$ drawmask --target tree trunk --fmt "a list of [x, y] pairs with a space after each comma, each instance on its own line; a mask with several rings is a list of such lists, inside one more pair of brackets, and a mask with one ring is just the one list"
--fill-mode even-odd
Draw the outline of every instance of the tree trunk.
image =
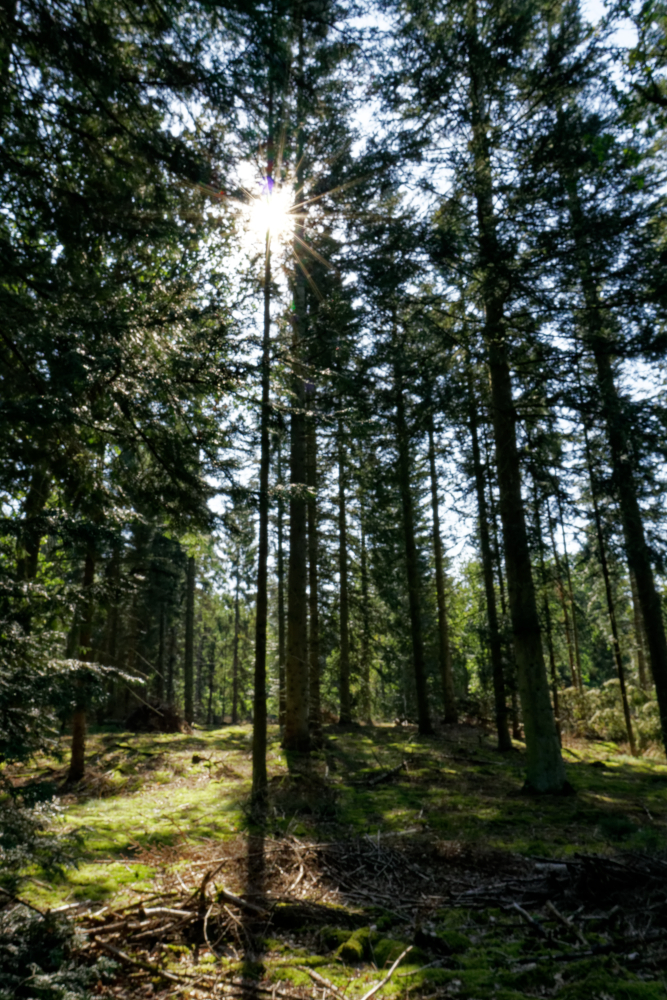
[[155, 674], [155, 695], [157, 700], [162, 703], [164, 699], [166, 636], [165, 608], [161, 603], [159, 610], [159, 638], [157, 664], [157, 668]]
[[429, 455], [433, 528], [433, 537], [438, 615], [439, 656], [444, 706], [444, 722], [450, 725], [458, 722], [452, 665], [452, 658], [446, 601], [445, 580], [442, 545], [439, 516], [438, 484], [435, 455], [433, 416], [429, 411], [428, 421]]
[[[293, 386], [290, 453], [290, 502], [289, 507], [290, 541], [288, 571], [287, 649], [286, 668], [286, 704], [283, 748], [297, 752], [309, 752], [310, 740], [308, 721], [309, 693], [307, 574], [307, 518], [306, 443], [303, 356], [306, 327], [306, 282], [305, 265], [301, 263], [305, 245], [304, 213], [301, 212], [295, 225], [295, 255], [297, 259], [294, 282], [294, 310], [292, 316], [292, 340]], [[303, 88], [299, 88], [297, 103], [297, 168], [296, 189], [302, 202], [304, 198], [304, 178], [305, 134], [303, 126]], [[298, 13], [298, 75], [303, 80], [304, 60], [304, 37], [303, 16]]]
[[360, 520], [361, 534], [361, 601], [362, 627], [360, 661], [361, 696], [360, 701], [360, 717], [366, 724], [372, 724], [370, 670], [370, 615], [368, 565], [368, 559], [363, 514]]
[[349, 724], [352, 720], [350, 681], [349, 621], [348, 559], [347, 544], [346, 500], [346, 476], [345, 471], [346, 459], [342, 418], [338, 420], [338, 494], [339, 560], [340, 638], [339, 683], [340, 709], [339, 724]]
[[[84, 777], [85, 771], [86, 722], [87, 710], [85, 695], [85, 679], [80, 676], [77, 680], [77, 691], [80, 697], [75, 705], [72, 721], [72, 739], [70, 761], [66, 784], [72, 784], [78, 782]], [[92, 592], [95, 575], [95, 555], [91, 545], [87, 550], [84, 563], [83, 584], [81, 600], [82, 610], [79, 632], [78, 659], [89, 664], [93, 661], [92, 638], [93, 603]]]
[[172, 707], [175, 702], [175, 678], [176, 656], [176, 628], [172, 625], [170, 629], [169, 644], [168, 666], [167, 671], [166, 694], [167, 703]]
[[649, 687], [646, 668], [645, 640], [643, 624], [637, 589], [636, 579], [634, 573], [630, 571], [630, 578], [633, 612], [638, 679], [639, 685], [642, 690], [646, 691]]
[[284, 562], [284, 510], [283, 491], [281, 443], [279, 438], [278, 447], [277, 471], [280, 488], [278, 499], [278, 542], [277, 565], [278, 607], [278, 660], [279, 682], [279, 726], [282, 734], [285, 723], [285, 686], [286, 642], [285, 613], [285, 585]]
[[425, 661], [424, 656], [420, 601], [420, 586], [418, 556], [415, 539], [413, 501], [411, 490], [410, 475], [409, 437], [405, 413], [405, 402], [401, 375], [397, 371], [395, 375], [396, 385], [396, 418], [398, 457], [398, 477], [402, 503], [403, 525], [413, 657], [413, 664], [417, 702], [419, 732], [423, 735], [431, 734], [433, 729], [430, 717]]
[[[512, 643], [507, 641], [505, 623], [509, 621], [505, 584], [502, 562], [502, 555], [493, 485], [489, 482], [489, 497], [490, 521], [493, 532], [493, 563], [497, 573], [500, 599], [500, 608], [502, 617], [503, 627], [499, 628], [504, 656], [503, 660], [504, 676], [510, 691], [512, 734], [513, 739], [520, 740], [522, 736], [520, 724], [517, 688], [517, 674]], [[490, 468], [488, 457], [488, 443], [486, 450], [487, 461], [486, 468]]]
[[240, 562], [241, 556], [240, 549], [237, 549], [236, 582], [234, 605], [234, 626], [233, 649], [232, 672], [232, 701], [231, 722], [234, 726], [238, 724], [239, 679], [239, 643], [240, 601], [239, 597], [240, 587]]
[[563, 545], [563, 557], [567, 576], [569, 600], [572, 616], [572, 628], [574, 644], [574, 649], [576, 669], [576, 684], [581, 695], [583, 692], [583, 682], [579, 641], [579, 632], [577, 622], [577, 610], [574, 595], [566, 537], [564, 526], [563, 508], [559, 491], [556, 491], [556, 494]]
[[512, 740], [509, 733], [502, 656], [502, 645], [498, 623], [496, 597], [494, 582], [493, 561], [490, 539], [485, 487], [485, 479], [480, 453], [477, 420], [477, 402], [473, 393], [472, 379], [469, 377], [469, 393], [470, 401], [469, 416], [478, 511], [478, 520], [489, 633], [489, 649], [491, 658], [498, 745], [498, 749], [503, 752], [513, 749]]
[[[261, 809], [267, 800], [268, 780], [266, 763], [267, 731], [266, 651], [268, 612], [268, 555], [270, 446], [269, 435], [270, 401], [271, 269], [271, 233], [267, 230], [266, 237], [264, 277], [264, 321], [262, 351], [262, 400], [260, 424], [259, 530], [255, 638], [255, 656], [253, 702], [252, 786], [251, 796], [253, 807]], [[269, 109], [269, 142], [271, 145], [272, 92], [270, 90]]]
[[212, 705], [214, 689], [215, 663], [216, 639], [214, 637], [211, 643], [209, 659], [208, 682], [207, 726], [211, 726], [213, 723]]
[[190, 556], [187, 565], [186, 592], [185, 639], [184, 658], [184, 714], [186, 722], [191, 725], [194, 718], [193, 692], [194, 682], [194, 627], [195, 605], [195, 579], [196, 569], [194, 556]]
[[627, 734], [632, 754], [635, 757], [637, 753], [625, 680], [625, 675], [616, 618], [614, 602], [601, 518], [596, 493], [596, 486], [587, 430], [584, 425], [584, 433], [586, 456], [600, 561], [605, 588], [605, 592], [612, 635], [612, 648], [616, 665]]
[[552, 689], [553, 709], [559, 741], [562, 741], [560, 718], [558, 688], [558, 678], [554, 651], [551, 613], [549, 603], [548, 582], [544, 553], [544, 544], [541, 520], [541, 515], [535, 471], [533, 467], [532, 471], [533, 485], [534, 517], [535, 527], [537, 538], [539, 555], [543, 610], [549, 660]]
[[[317, 432], [314, 414], [308, 417], [307, 436], [307, 477], [309, 490], [308, 501], [308, 553], [309, 575], [309, 723], [312, 745], [319, 748], [322, 744], [322, 725], [320, 695], [319, 635], [319, 608], [317, 498]], [[309, 401], [309, 410], [314, 410], [315, 392], [314, 386]]]
[[[39, 524], [39, 516], [43, 511], [49, 496], [50, 478], [44, 463], [38, 463], [33, 470], [29, 488], [25, 498], [22, 510], [22, 527], [17, 540], [16, 569], [16, 578], [19, 583], [29, 583], [36, 578], [42, 530]], [[25, 634], [30, 633], [32, 616], [30, 600], [27, 593], [22, 601], [20, 599], [20, 610], [16, 617]]]
[[613, 477], [620, 508], [628, 564], [636, 579], [638, 597], [643, 619], [651, 669], [656, 689], [664, 745], [667, 751], [667, 644], [660, 597], [656, 586], [638, 498], [636, 478], [631, 459], [632, 449], [626, 427], [626, 420], [615, 383], [611, 359], [612, 344], [605, 326], [604, 315], [586, 244], [588, 220], [584, 217], [575, 183], [571, 181], [569, 206], [574, 237], [579, 259], [580, 277], [584, 301], [585, 341], [594, 357], [603, 418], [609, 445]]
[[549, 692], [549, 687], [543, 653], [521, 489], [521, 471], [516, 435], [516, 419], [507, 351], [504, 306], [505, 287], [498, 274], [503, 255], [497, 236], [493, 202], [492, 164], [488, 135], [488, 121], [484, 88], [484, 56], [477, 44], [477, 10], [472, 2], [470, 109], [472, 125], [473, 191], [476, 204], [479, 239], [479, 262], [481, 293], [484, 309], [483, 334], [490, 372], [492, 411], [505, 557], [519, 691], [523, 713], [526, 746], [527, 774], [526, 789], [538, 792], [559, 792], [568, 788]]

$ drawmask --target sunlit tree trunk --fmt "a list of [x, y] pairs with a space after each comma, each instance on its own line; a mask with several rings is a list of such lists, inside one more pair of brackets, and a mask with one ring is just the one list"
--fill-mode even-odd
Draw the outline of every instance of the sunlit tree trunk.
[[360, 561], [361, 589], [361, 606], [362, 626], [360, 660], [361, 695], [360, 702], [360, 718], [369, 725], [372, 721], [371, 708], [370, 657], [370, 612], [369, 589], [368, 556], [363, 515], [360, 520], [361, 534], [361, 557]]
[[439, 512], [438, 484], [435, 455], [433, 416], [429, 410], [428, 422], [429, 458], [433, 528], [433, 537], [438, 615], [439, 656], [444, 706], [444, 720], [446, 724], [454, 724], [458, 721], [452, 664], [452, 656], [446, 599], [445, 580]]
[[489, 636], [489, 649], [491, 660], [497, 733], [498, 737], [498, 749], [502, 751], [512, 750], [512, 741], [509, 733], [502, 656], [502, 645], [498, 621], [493, 569], [493, 561], [490, 538], [485, 486], [485, 477], [480, 453], [477, 416], [477, 402], [473, 393], [472, 379], [469, 379], [469, 395], [470, 399], [469, 418], [478, 512], [478, 519]]
[[279, 438], [278, 446], [277, 471], [278, 481], [280, 488], [278, 499], [278, 543], [277, 547], [278, 631], [278, 661], [279, 683], [279, 726], [282, 734], [285, 722], [285, 674], [286, 652], [285, 603], [284, 543], [284, 507], [283, 492], [281, 443]]
[[411, 479], [409, 438], [405, 412], [404, 391], [400, 372], [395, 372], [396, 422], [398, 457], [398, 475], [402, 506], [402, 513], [410, 619], [419, 732], [423, 735], [431, 734], [433, 730], [430, 716], [421, 617], [419, 568], [414, 526], [414, 511], [411, 487]]
[[346, 455], [343, 422], [339, 418], [338, 425], [338, 518], [339, 540], [339, 602], [340, 636], [339, 681], [340, 713], [339, 718], [340, 724], [349, 724], [352, 720], [350, 681], [349, 605], [347, 524], [346, 503]]
[[195, 607], [195, 582], [196, 568], [194, 556], [189, 556], [187, 567], [186, 590], [185, 642], [184, 653], [184, 714], [186, 722], [191, 726], [194, 716], [193, 692], [194, 682], [194, 629]]
[[[297, 259], [294, 281], [294, 310], [292, 316], [292, 404], [290, 444], [290, 500], [289, 509], [290, 541], [289, 545], [285, 724], [283, 734], [284, 749], [306, 753], [310, 747], [308, 718], [309, 694], [307, 572], [307, 508], [305, 403], [303, 357], [306, 322], [306, 279], [304, 268], [299, 262], [304, 253], [304, 216], [302, 212], [295, 223], [295, 248]], [[297, 111], [298, 128], [296, 145], [297, 179], [296, 188], [301, 201], [304, 196], [304, 169], [305, 135], [303, 124], [305, 98], [301, 87], [298, 92]], [[298, 77], [303, 80], [304, 55], [303, 18], [298, 14]]]
[[239, 649], [240, 627], [240, 561], [241, 557], [240, 548], [237, 548], [236, 569], [236, 581], [234, 603], [234, 622], [233, 645], [232, 672], [232, 700], [231, 723], [235, 725], [238, 724], [239, 681]]
[[469, 2], [470, 68], [469, 93], [472, 130], [473, 191], [478, 225], [480, 290], [484, 309], [483, 335], [486, 348], [491, 384], [491, 400], [505, 557], [519, 691], [522, 706], [526, 744], [527, 789], [539, 792], [557, 792], [566, 788], [565, 772], [549, 692], [549, 686], [543, 653], [521, 487], [521, 473], [516, 431], [516, 418], [507, 350], [507, 333], [504, 312], [505, 289], [498, 272], [503, 256], [498, 238], [493, 199], [492, 163], [489, 140], [489, 124], [484, 79], [485, 57], [477, 38], [477, 8], [475, 0]]
[[[81, 612], [78, 647], [78, 659], [85, 663], [93, 662], [92, 637], [92, 625], [94, 604], [92, 594], [95, 576], [95, 553], [90, 545], [85, 556], [81, 602]], [[77, 691], [80, 696], [75, 706], [72, 721], [72, 738], [69, 769], [66, 781], [70, 784], [78, 782], [84, 777], [85, 770], [86, 723], [87, 711], [85, 686], [85, 678], [80, 676], [77, 682]]]
[[319, 747], [322, 742], [322, 725], [320, 695], [319, 630], [318, 535], [317, 490], [318, 486], [317, 467], [317, 429], [313, 411], [315, 403], [315, 391], [313, 386], [308, 405], [311, 413], [308, 419], [307, 436], [307, 475], [309, 492], [308, 501], [308, 552], [309, 574], [309, 724], [312, 746]]
[[630, 570], [630, 578], [635, 638], [636, 658], [637, 662], [638, 682], [642, 690], [648, 690], [648, 681], [646, 667], [645, 640], [643, 623], [637, 590], [635, 574]]

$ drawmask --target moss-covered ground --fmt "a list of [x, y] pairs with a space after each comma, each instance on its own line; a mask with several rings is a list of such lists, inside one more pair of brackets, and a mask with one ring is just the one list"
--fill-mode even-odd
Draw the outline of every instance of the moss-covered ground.
[[[62, 830], [77, 836], [77, 866], [48, 881], [36, 870], [23, 896], [41, 909], [88, 901], [112, 914], [155, 893], [193, 891], [203, 874], [221, 864], [224, 887], [247, 898], [264, 892], [268, 917], [248, 919], [231, 907], [216, 944], [208, 932], [190, 938], [143, 941], [140, 962], [173, 971], [172, 981], [128, 964], [115, 984], [99, 987], [100, 993], [159, 993], [209, 996], [250, 990], [254, 995], [360, 997], [378, 983], [402, 950], [412, 947], [379, 995], [514, 1000], [524, 997], [557, 996], [563, 1000], [635, 1000], [665, 997], [667, 957], [653, 947], [649, 961], [614, 908], [590, 906], [570, 927], [538, 910], [539, 931], [503, 898], [498, 905], [474, 905], [461, 897], [466, 888], [492, 886], [501, 868], [521, 874], [522, 859], [569, 859], [579, 854], [667, 856], [667, 764], [661, 755], [634, 759], [612, 744], [571, 741], [563, 751], [575, 796], [534, 798], [523, 795], [523, 747], [501, 756], [481, 729], [462, 725], [445, 729], [433, 737], [420, 737], [411, 726], [328, 727], [323, 748], [306, 761], [291, 758], [280, 749], [277, 728], [271, 728], [268, 759], [271, 793], [268, 816], [260, 826], [249, 814], [251, 729], [241, 726], [171, 736], [105, 732], [90, 734], [87, 778], [79, 787], [60, 795]], [[42, 759], [13, 777], [42, 797], [58, 790], [64, 772], [62, 761]], [[345, 854], [307, 853], [308, 845], [375, 844], [356, 859], [342, 880]], [[265, 886], [257, 888], [247, 876], [251, 843], [272, 858]], [[430, 870], [446, 881], [429, 888]], [[421, 856], [434, 856], [433, 867], [420, 867]], [[281, 845], [293, 845], [292, 854], [276, 853]]]

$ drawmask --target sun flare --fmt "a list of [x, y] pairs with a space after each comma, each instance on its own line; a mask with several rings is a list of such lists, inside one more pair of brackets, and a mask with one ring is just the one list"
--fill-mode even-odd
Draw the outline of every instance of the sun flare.
[[293, 207], [289, 191], [279, 191], [273, 188], [273, 190], [253, 199], [250, 208], [250, 227], [257, 236], [265, 236], [268, 231], [273, 239], [289, 236], [294, 228], [294, 216], [290, 213]]

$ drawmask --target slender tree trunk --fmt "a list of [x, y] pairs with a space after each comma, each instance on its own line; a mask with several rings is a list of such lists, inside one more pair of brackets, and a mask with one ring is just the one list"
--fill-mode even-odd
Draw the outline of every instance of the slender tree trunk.
[[207, 726], [213, 725], [213, 718], [212, 707], [214, 688], [215, 663], [216, 640], [214, 637], [211, 643], [209, 658], [208, 681]]
[[176, 656], [176, 628], [172, 625], [170, 629], [169, 642], [168, 667], [167, 672], [166, 695], [167, 703], [172, 707], [175, 702], [175, 678]]
[[[505, 623], [509, 621], [506, 592], [496, 506], [492, 484], [489, 482], [489, 496], [490, 522], [493, 532], [493, 563], [497, 574], [503, 627], [499, 628], [501, 637], [501, 645], [504, 655], [503, 662], [504, 676], [510, 691], [512, 734], [513, 739], [520, 740], [522, 736], [520, 724], [517, 685], [517, 674], [512, 643], [507, 641]], [[486, 449], [487, 461], [487, 470], [489, 469], [488, 454], [488, 444]]]
[[[303, 264], [297, 263], [294, 284], [294, 310], [292, 318], [293, 394], [291, 426], [290, 477], [291, 482], [289, 511], [290, 539], [288, 574], [287, 649], [286, 670], [286, 706], [283, 745], [285, 749], [307, 753], [310, 747], [308, 719], [309, 697], [307, 567], [306, 431], [305, 427], [303, 355], [306, 326], [306, 277]], [[303, 124], [303, 88], [299, 88], [297, 104], [297, 191], [302, 202], [304, 198], [304, 171], [305, 134]], [[298, 76], [303, 80], [304, 58], [304, 39], [303, 16], [298, 13]], [[295, 226], [295, 252], [299, 262], [304, 255], [304, 217], [301, 213]]]
[[418, 556], [415, 538], [413, 500], [411, 491], [410, 470], [409, 438], [405, 410], [404, 392], [401, 375], [396, 372], [396, 416], [398, 459], [398, 474], [402, 504], [404, 538], [406, 558], [406, 568], [413, 654], [413, 664], [417, 701], [419, 733], [423, 735], [431, 734], [433, 729], [430, 717], [425, 660], [424, 656], [420, 600], [420, 586]]
[[278, 660], [279, 682], [279, 726], [282, 734], [285, 723], [285, 687], [286, 641], [285, 614], [285, 585], [284, 562], [284, 512], [281, 445], [280, 439], [278, 445], [278, 480], [281, 488], [279, 492], [278, 505], [278, 542], [277, 565], [278, 605]]
[[159, 611], [159, 641], [158, 648], [157, 667], [155, 675], [155, 695], [158, 702], [162, 703], [164, 699], [165, 665], [166, 653], [166, 632], [165, 609], [161, 603]]
[[232, 701], [231, 724], [238, 725], [239, 678], [239, 654], [240, 612], [240, 549], [237, 549], [236, 582], [234, 605], [234, 626], [233, 649], [232, 672]]
[[[309, 575], [309, 723], [312, 745], [319, 748], [322, 744], [322, 725], [320, 695], [319, 635], [319, 606], [317, 500], [318, 479], [317, 474], [317, 432], [314, 414], [308, 417], [307, 436], [307, 475], [309, 491], [308, 502], [308, 553]], [[315, 391], [313, 386], [308, 408], [314, 411]]]
[[615, 383], [611, 357], [613, 347], [609, 332], [605, 327], [605, 318], [586, 244], [586, 234], [589, 223], [583, 214], [575, 182], [571, 182], [569, 204], [574, 237], [579, 259], [580, 278], [585, 306], [585, 342], [593, 354], [604, 422], [609, 446], [614, 482], [620, 508], [628, 564], [635, 577], [660, 715], [663, 742], [667, 751], [667, 644], [660, 597], [656, 586], [639, 503], [636, 477], [632, 462], [632, 448], [627, 429], [627, 423]]
[[[81, 602], [82, 606], [81, 621], [79, 630], [78, 657], [82, 662], [89, 663], [93, 662], [92, 638], [93, 600], [92, 596], [95, 574], [95, 555], [91, 545], [85, 555]], [[78, 783], [84, 776], [85, 770], [86, 721], [87, 711], [85, 696], [85, 679], [80, 676], [77, 681], [77, 691], [80, 696], [75, 706], [72, 721], [72, 739], [70, 761], [66, 784]]]
[[568, 604], [563, 583], [559, 555], [555, 541], [553, 526], [547, 501], [547, 517], [551, 547], [556, 572], [555, 577], [556, 589], [563, 617], [563, 625], [568, 653], [568, 659], [572, 684], [575, 689], [579, 690], [570, 617], [568, 613]]
[[370, 662], [370, 614], [368, 564], [368, 558], [363, 516], [360, 520], [361, 538], [361, 601], [362, 627], [360, 661], [361, 692], [360, 707], [360, 717], [366, 724], [372, 724], [371, 703]]
[[544, 552], [544, 543], [541, 520], [541, 515], [536, 477], [534, 468], [532, 467], [534, 519], [538, 545], [543, 608], [552, 690], [553, 708], [558, 738], [562, 740], [559, 705], [558, 680], [554, 649], [551, 613], [549, 602], [549, 581], [546, 568]]
[[584, 433], [586, 456], [600, 562], [605, 588], [605, 592], [612, 635], [612, 646], [619, 682], [622, 704], [628, 739], [632, 755], [636, 756], [637, 752], [625, 680], [625, 674], [617, 625], [614, 602], [601, 518], [597, 499], [595, 478], [587, 431], [584, 425]]
[[[29, 488], [24, 501], [22, 512], [22, 527], [17, 540], [16, 569], [16, 578], [19, 583], [30, 583], [36, 578], [42, 534], [39, 520], [48, 499], [50, 484], [50, 477], [44, 463], [37, 463], [33, 471]], [[32, 615], [30, 601], [27, 596], [20, 602], [21, 608], [16, 617], [25, 634], [30, 634]]]
[[342, 418], [338, 420], [338, 493], [339, 563], [340, 640], [339, 683], [340, 705], [340, 724], [349, 724], [352, 720], [350, 681], [349, 613], [348, 564], [346, 506], [346, 459]]
[[521, 489], [521, 472], [516, 433], [516, 419], [507, 349], [504, 306], [505, 286], [497, 274], [503, 255], [497, 234], [493, 203], [492, 160], [490, 152], [484, 83], [484, 55], [477, 43], [477, 12], [475, 3], [471, 1], [470, 82], [470, 107], [472, 126], [473, 191], [476, 204], [479, 239], [479, 264], [484, 312], [483, 334], [490, 371], [492, 411], [504, 546], [518, 680], [525, 730], [527, 769], [526, 789], [538, 792], [558, 792], [568, 788], [549, 691], [549, 686], [543, 653]]
[[194, 556], [189, 556], [187, 567], [186, 592], [185, 640], [184, 657], [184, 714], [186, 722], [191, 725], [194, 718], [193, 692], [194, 680], [194, 630], [195, 608], [195, 581], [196, 569]]
[[453, 725], [458, 721], [452, 664], [452, 657], [446, 601], [445, 578], [443, 563], [443, 554], [439, 515], [438, 484], [435, 455], [433, 416], [429, 411], [428, 421], [429, 457], [433, 528], [433, 537], [438, 615], [439, 654], [444, 706], [444, 723]]
[[577, 621], [577, 609], [574, 594], [564, 523], [563, 508], [560, 493], [557, 489], [556, 494], [563, 547], [563, 557], [568, 585], [569, 600], [572, 616], [572, 625], [576, 670], [576, 681], [579, 693], [583, 695], [583, 680], [579, 640], [579, 631]]
[[493, 566], [486, 498], [484, 470], [482, 464], [480, 452], [477, 421], [477, 404], [473, 391], [472, 378], [469, 382], [470, 405], [469, 412], [469, 419], [478, 510], [478, 518], [489, 635], [489, 649], [491, 657], [497, 734], [498, 738], [498, 749], [504, 752], [512, 749], [512, 740], [509, 733], [503, 669], [501, 636], [498, 624], [496, 596], [494, 582]]
[[[255, 642], [254, 693], [253, 700], [252, 791], [251, 796], [254, 807], [260, 809], [265, 805], [268, 788], [268, 780], [266, 763], [267, 731], [266, 651], [268, 614], [268, 554], [270, 445], [269, 436], [270, 400], [271, 270], [271, 234], [268, 230], [266, 234], [264, 279], [264, 322], [262, 352], [262, 397], [260, 443], [259, 522]], [[271, 89], [269, 113], [270, 129], [269, 142], [271, 146], [272, 93]]]
[[634, 573], [630, 571], [630, 578], [633, 612], [638, 679], [640, 688], [645, 691], [649, 688], [646, 667], [645, 641], [643, 624], [637, 589], [636, 579]]

